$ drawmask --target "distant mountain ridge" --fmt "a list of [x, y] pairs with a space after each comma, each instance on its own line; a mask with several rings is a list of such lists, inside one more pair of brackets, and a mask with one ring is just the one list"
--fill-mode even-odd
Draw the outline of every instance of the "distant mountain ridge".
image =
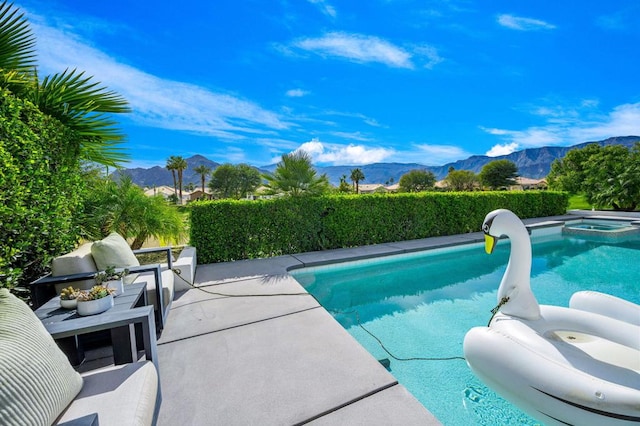
[[[321, 174], [326, 173], [332, 185], [338, 185], [341, 176], [346, 175], [348, 179], [352, 169], [359, 168], [363, 171], [366, 180], [362, 183], [397, 183], [402, 175], [413, 169], [422, 169], [432, 171], [438, 180], [443, 179], [448, 173], [450, 167], [459, 170], [470, 170], [478, 174], [484, 165], [495, 160], [506, 159], [514, 162], [518, 168], [518, 172], [520, 176], [536, 179], [545, 177], [549, 172], [552, 164], [556, 159], [563, 158], [569, 150], [583, 147], [589, 144], [596, 143], [602, 146], [613, 145], [621, 145], [629, 147], [640, 141], [640, 136], [611, 137], [601, 141], [587, 142], [567, 147], [547, 147], [526, 149], [502, 156], [492, 157], [477, 155], [440, 166], [427, 166], [416, 163], [378, 163], [355, 166], [338, 166], [316, 167], [317, 172]], [[165, 185], [173, 187], [173, 180], [171, 172], [163, 167], [157, 166], [147, 169], [141, 168], [123, 169], [114, 173], [115, 180], [122, 174], [130, 176], [134, 183], [142, 187], [149, 187]], [[193, 183], [200, 187], [201, 177], [193, 170], [198, 166], [205, 165], [214, 171], [220, 164], [200, 155], [196, 155], [186, 159], [187, 165], [183, 178], [183, 184]], [[274, 171], [276, 164], [258, 168], [261, 172]]]

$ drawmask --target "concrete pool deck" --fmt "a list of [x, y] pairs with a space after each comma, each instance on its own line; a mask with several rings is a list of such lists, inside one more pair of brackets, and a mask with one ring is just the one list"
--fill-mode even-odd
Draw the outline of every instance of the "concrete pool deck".
[[[440, 424], [389, 372], [335, 321], [331, 315], [288, 274], [290, 269], [484, 241], [481, 233], [465, 234], [326, 251], [197, 266], [195, 288], [177, 294], [165, 328], [158, 342], [160, 373], [163, 398], [158, 424], [283, 425], [305, 424], [326, 425], [436, 425]], [[538, 226], [580, 217], [575, 214], [556, 217], [524, 220], [527, 225]]]

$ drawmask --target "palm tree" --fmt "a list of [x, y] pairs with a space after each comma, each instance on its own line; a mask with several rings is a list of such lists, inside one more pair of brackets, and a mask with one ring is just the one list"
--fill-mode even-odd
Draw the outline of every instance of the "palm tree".
[[5, 1], [0, 6], [0, 87], [7, 88], [18, 97], [31, 101], [40, 111], [57, 119], [68, 128], [76, 131], [76, 136], [70, 140], [69, 155], [104, 165], [118, 167], [120, 163], [127, 162], [129, 158], [121, 146], [124, 141], [124, 136], [117, 127], [117, 123], [110, 118], [109, 114], [130, 112], [127, 101], [114, 92], [107, 89], [75, 69], [47, 76], [40, 82], [35, 67], [35, 38], [23, 14], [18, 14], [18, 10]]
[[267, 192], [273, 194], [282, 193], [294, 196], [307, 195], [318, 195], [328, 191], [330, 185], [326, 174], [318, 176], [312, 165], [311, 156], [304, 151], [298, 151], [288, 154], [282, 155], [282, 160], [277, 166], [273, 174], [262, 176], [267, 182]]
[[201, 180], [203, 196], [204, 198], [205, 192], [205, 184], [206, 176], [210, 174], [211, 172], [211, 168], [210, 168], [205, 165], [200, 165], [196, 167], [195, 166], [194, 171], [201, 176]]
[[186, 160], [181, 156], [177, 156], [175, 159], [175, 168], [177, 172], [178, 179], [179, 199], [179, 204], [182, 204], [183, 178], [183, 174], [184, 170], [188, 167]]
[[363, 172], [358, 168], [356, 168], [351, 170], [350, 179], [353, 183], [356, 194], [359, 193], [359, 182], [365, 180], [365, 176]]
[[167, 159], [166, 166], [167, 170], [171, 171], [173, 179], [174, 187], [174, 193], [175, 194], [177, 199], [177, 193], [178, 193], [177, 189], [176, 170], [177, 157], [175, 156], [171, 156]]
[[145, 195], [143, 190], [132, 182], [130, 176], [122, 176], [118, 184], [110, 179], [98, 179], [92, 183], [92, 188], [84, 206], [85, 215], [84, 226], [85, 234], [92, 239], [100, 239], [115, 231], [119, 233], [126, 238], [133, 238], [131, 245], [132, 249], [139, 249], [149, 236], [172, 239], [176, 242], [181, 241], [185, 235], [183, 218], [177, 209], [171, 205], [160, 195], [150, 197]]

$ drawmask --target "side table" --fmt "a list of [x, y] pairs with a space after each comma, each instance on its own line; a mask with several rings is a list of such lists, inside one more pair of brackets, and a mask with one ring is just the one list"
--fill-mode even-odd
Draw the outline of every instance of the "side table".
[[[120, 324], [118, 318], [127, 318], [122, 314], [147, 305], [146, 281], [125, 285], [124, 293], [114, 298], [114, 307], [100, 314], [89, 316], [79, 316], [75, 310], [64, 309], [60, 307], [59, 297], [55, 297], [37, 309], [35, 313], [69, 358], [70, 362], [74, 365], [80, 364], [84, 358], [84, 352], [78, 336], [94, 331], [110, 330], [115, 364], [132, 363], [137, 357], [137, 349], [140, 344], [144, 345], [147, 351], [146, 343], [143, 336], [136, 332], [136, 323], [141, 321], [133, 321]], [[154, 323], [153, 332], [155, 340], [155, 325]], [[142, 325], [137, 325], [140, 330]]]

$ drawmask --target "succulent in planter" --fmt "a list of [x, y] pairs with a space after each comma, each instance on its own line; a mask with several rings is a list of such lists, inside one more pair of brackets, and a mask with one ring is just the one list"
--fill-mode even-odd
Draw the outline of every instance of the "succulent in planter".
[[97, 285], [86, 291], [82, 291], [77, 297], [77, 313], [82, 316], [97, 314], [105, 311], [114, 306], [113, 294], [115, 293], [115, 289], [106, 287], [101, 285]]
[[95, 278], [96, 284], [102, 284], [109, 281], [115, 281], [119, 280], [128, 275], [129, 271], [128, 269], [121, 270], [116, 272], [115, 266], [108, 266], [105, 270], [100, 272], [96, 273]]
[[76, 289], [71, 286], [61, 289], [60, 296], [60, 304], [62, 308], [67, 309], [75, 309], [77, 305], [77, 298], [81, 292], [79, 289]]
[[72, 287], [72, 285], [61, 290], [60, 295], [60, 299], [63, 300], [75, 300], [80, 292], [80, 290]]
[[95, 300], [107, 297], [115, 293], [115, 289], [102, 286], [103, 285], [97, 285], [86, 291], [82, 291], [77, 295], [76, 299], [80, 302]]

